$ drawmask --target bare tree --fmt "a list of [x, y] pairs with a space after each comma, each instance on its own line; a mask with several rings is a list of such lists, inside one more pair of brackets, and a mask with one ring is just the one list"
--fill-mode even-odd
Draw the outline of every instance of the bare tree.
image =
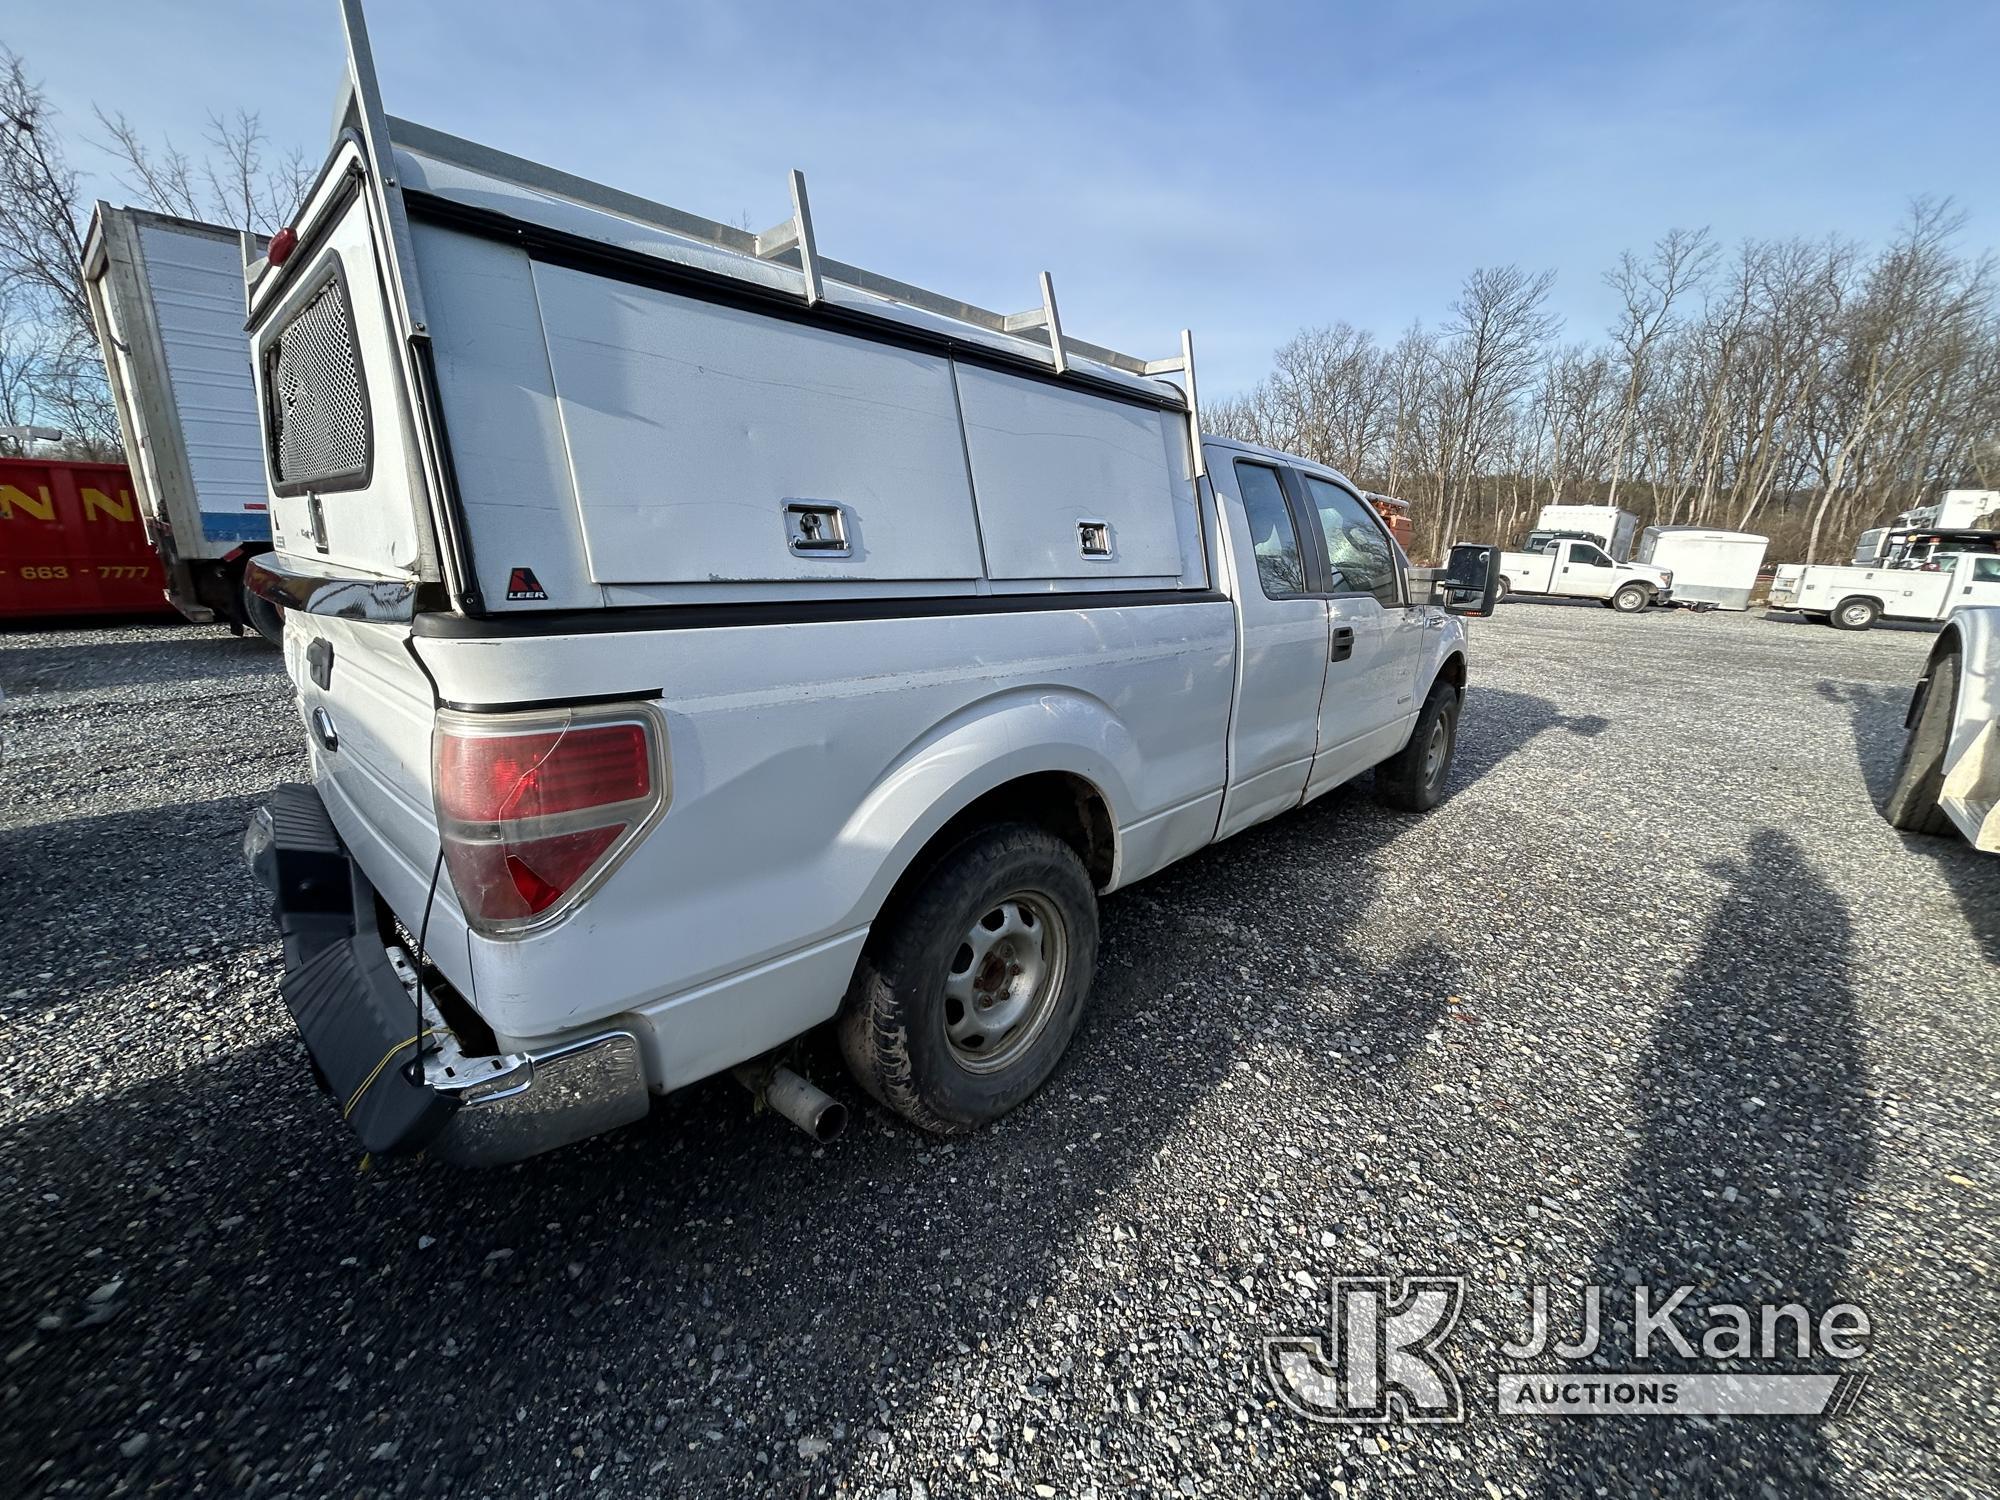
[[268, 234], [291, 220], [310, 185], [314, 168], [298, 149], [276, 157], [258, 114], [240, 109], [228, 116], [211, 112], [205, 138], [211, 154], [195, 159], [164, 138], [158, 148], [150, 147], [122, 113], [107, 114], [100, 108], [94, 114], [108, 138], [103, 147], [124, 167], [121, 185], [160, 211]]
[[1644, 258], [1623, 256], [1607, 279], [1621, 292], [1622, 312], [1606, 344], [1557, 347], [1545, 304], [1550, 279], [1511, 268], [1474, 272], [1441, 328], [1414, 327], [1391, 349], [1346, 324], [1307, 330], [1277, 353], [1271, 377], [1223, 409], [1230, 431], [1338, 465], [1356, 479], [1413, 501], [1418, 555], [1433, 555], [1461, 534], [1517, 538], [1541, 502], [1598, 500], [1634, 510], [1644, 523], [1754, 526], [1771, 537], [1774, 558], [1831, 555], [1860, 530], [1925, 501], [1947, 486], [2000, 486], [2000, 326], [1991, 260], [1959, 253], [1960, 216], [1946, 203], [1918, 202], [1895, 239], [1874, 254], [1840, 238], [1746, 241], [1725, 260], [1703, 232], [1670, 232]]
[[70, 163], [40, 85], [29, 77], [22, 57], [0, 49], [0, 295], [7, 296], [7, 362], [16, 373], [15, 403], [26, 419], [60, 426], [88, 450], [117, 444], [117, 427], [101, 374], [91, 374], [97, 351], [82, 279], [82, 225], [77, 212], [81, 179]]
[[1653, 349], [1667, 328], [1677, 300], [1704, 277], [1715, 256], [1705, 228], [1695, 231], [1671, 230], [1657, 242], [1651, 256], [1642, 262], [1627, 251], [1604, 280], [1621, 295], [1621, 318], [1612, 333], [1625, 369], [1624, 397], [1619, 410], [1617, 436], [1612, 449], [1610, 488], [1606, 503], [1615, 505], [1645, 384], [1650, 376]]
[[[100, 457], [116, 452], [120, 437], [97, 347], [84, 284], [82, 260], [90, 203], [45, 93], [19, 55], [0, 47], [0, 403], [13, 423], [40, 423], [63, 428], [78, 452]], [[256, 114], [240, 110], [232, 115], [211, 114], [206, 156], [192, 159], [169, 141], [152, 150], [123, 116], [96, 115], [111, 137], [107, 148], [126, 168], [123, 186], [146, 205], [167, 213], [267, 231], [289, 220], [310, 182], [313, 170], [301, 152], [275, 152]]]
[[1446, 552], [1457, 538], [1460, 517], [1474, 497], [1477, 476], [1503, 438], [1517, 399], [1530, 386], [1542, 355], [1559, 324], [1544, 308], [1555, 277], [1552, 270], [1530, 275], [1514, 265], [1472, 271], [1445, 321], [1443, 363], [1447, 407], [1439, 424], [1447, 435], [1446, 465], [1438, 475], [1444, 509], [1436, 550]]

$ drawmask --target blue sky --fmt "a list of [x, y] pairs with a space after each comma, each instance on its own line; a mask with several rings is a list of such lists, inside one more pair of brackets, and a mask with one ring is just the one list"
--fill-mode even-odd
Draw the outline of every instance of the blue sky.
[[[1952, 194], [1969, 213], [1968, 247], [2000, 246], [2000, 111], [1984, 78], [2000, 50], [2000, 4], [1210, 4], [734, 4], [585, 0], [557, 4], [377, 2], [369, 12], [385, 97], [394, 112], [707, 215], [763, 227], [786, 214], [785, 169], [804, 168], [825, 253], [1003, 310], [1036, 303], [1035, 272], [1052, 270], [1070, 330], [1139, 354], [1171, 353], [1183, 323], [1195, 328], [1206, 389], [1223, 394], [1254, 382], [1275, 346], [1303, 325], [1345, 319], [1390, 337], [1414, 319], [1437, 320], [1469, 268], [1505, 262], [1558, 270], [1555, 304], [1573, 337], [1596, 337], [1612, 311], [1599, 277], [1618, 253], [1675, 226], [1710, 225], [1719, 236], [1837, 233], [1879, 241], [1914, 193]], [[26, 54], [75, 132], [92, 135], [92, 101], [192, 146], [208, 109], [259, 109], [274, 137], [323, 150], [342, 53], [332, 0], [28, 2], [0, 21], [0, 40]]]

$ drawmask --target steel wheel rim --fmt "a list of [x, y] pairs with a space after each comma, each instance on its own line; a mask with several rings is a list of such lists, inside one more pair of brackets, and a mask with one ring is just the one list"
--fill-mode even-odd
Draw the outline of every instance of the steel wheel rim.
[[1032, 1046], [1046, 1028], [1066, 979], [1069, 941], [1066, 926], [1053, 904], [1037, 893], [1019, 890], [993, 903], [975, 919], [948, 960], [944, 988], [944, 1025], [947, 1044], [954, 1061], [971, 1073], [990, 1074], [1010, 1066]]
[[1643, 601], [1642, 596], [1628, 591], [1619, 595], [1616, 601], [1618, 608], [1626, 612], [1632, 612], [1639, 608]]
[[1857, 624], [1867, 618], [1868, 611], [1864, 606], [1852, 605], [1842, 612], [1843, 621], [1849, 625]]
[[1435, 785], [1441, 774], [1448, 740], [1448, 729], [1444, 716], [1440, 715], [1433, 727], [1425, 753], [1425, 785]]

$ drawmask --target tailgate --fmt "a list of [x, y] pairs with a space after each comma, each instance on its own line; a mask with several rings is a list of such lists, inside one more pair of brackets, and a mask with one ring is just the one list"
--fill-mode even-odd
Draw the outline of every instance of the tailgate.
[[[358, 144], [343, 140], [298, 222], [296, 248], [257, 288], [250, 335], [266, 473], [271, 493], [274, 552], [254, 566], [258, 591], [286, 606], [285, 655], [305, 724], [319, 795], [355, 862], [414, 935], [423, 923], [438, 851], [431, 768], [433, 687], [410, 651], [415, 590], [438, 576], [425, 471], [408, 393], [403, 334], [385, 284], [376, 209]], [[445, 973], [460, 984], [467, 978], [456, 907], [447, 883], [438, 890], [426, 945]]]
[[[297, 688], [318, 790], [338, 832], [366, 876], [414, 937], [423, 925], [439, 844], [432, 790], [433, 689], [409, 648], [409, 627], [294, 612], [286, 617], [284, 640], [287, 668]], [[469, 993], [462, 936], [462, 923], [449, 880], [441, 880], [430, 913], [426, 949], [444, 972]]]

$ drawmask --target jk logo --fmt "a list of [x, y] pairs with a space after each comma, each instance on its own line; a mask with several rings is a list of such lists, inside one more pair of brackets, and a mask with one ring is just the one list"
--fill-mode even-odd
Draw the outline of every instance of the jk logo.
[[1456, 1326], [1465, 1294], [1462, 1276], [1413, 1276], [1394, 1282], [1388, 1277], [1335, 1277], [1330, 1296], [1330, 1334], [1325, 1340], [1312, 1335], [1266, 1339], [1264, 1366], [1278, 1396], [1297, 1413], [1315, 1421], [1358, 1424], [1463, 1422], [1464, 1410], [1458, 1377], [1437, 1352]]

